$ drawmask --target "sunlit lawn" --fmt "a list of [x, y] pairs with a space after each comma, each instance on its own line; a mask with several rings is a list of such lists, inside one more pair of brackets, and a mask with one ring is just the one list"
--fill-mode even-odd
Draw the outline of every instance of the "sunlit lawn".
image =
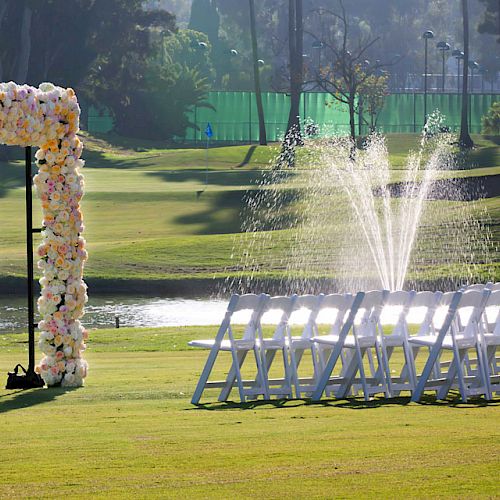
[[[85, 388], [73, 390], [45, 389], [22, 392], [0, 390], [0, 498], [59, 498], [67, 495], [82, 498], [193, 498], [262, 498], [427, 497], [497, 497], [500, 493], [497, 474], [500, 463], [499, 400], [486, 405], [482, 399], [465, 405], [452, 397], [449, 401], [437, 403], [430, 396], [425, 404], [409, 404], [407, 396], [393, 401], [327, 400], [315, 405], [302, 400], [248, 403], [244, 405], [216, 403], [216, 393], [208, 391], [201, 407], [193, 407], [189, 401], [207, 353], [186, 349], [186, 339], [214, 336], [214, 327], [192, 327], [179, 329], [111, 330], [92, 332], [88, 358], [91, 370]], [[0, 374], [25, 358], [25, 347], [19, 335], [0, 335]], [[229, 366], [228, 358], [216, 368], [219, 378]]]

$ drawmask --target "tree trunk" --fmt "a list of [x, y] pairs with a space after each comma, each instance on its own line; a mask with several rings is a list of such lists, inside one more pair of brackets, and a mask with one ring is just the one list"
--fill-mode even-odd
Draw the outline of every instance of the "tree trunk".
[[350, 135], [353, 142], [355, 143], [356, 139], [355, 118], [356, 113], [355, 104], [355, 94], [351, 92], [349, 96], [349, 111], [350, 131]]
[[459, 143], [461, 147], [469, 149], [473, 147], [474, 144], [469, 134], [468, 113], [469, 96], [468, 93], [468, 81], [469, 47], [469, 28], [468, 5], [468, 0], [462, 0], [463, 33], [464, 49], [462, 88], [462, 100], [461, 123]]
[[20, 45], [18, 63], [16, 73], [16, 83], [21, 84], [26, 83], [28, 73], [31, 48], [31, 31], [32, 9], [25, 5], [22, 20], [20, 39]]
[[258, 59], [258, 53], [256, 31], [254, 0], [249, 0], [250, 18], [250, 24], [252, 47], [254, 78], [254, 82], [259, 124], [259, 145], [267, 145], [266, 131], [260, 83], [260, 73]]
[[[303, 63], [302, 59], [303, 55], [303, 27], [302, 0], [289, 0], [289, 38], [290, 68], [291, 102], [287, 130], [287, 136], [292, 130], [300, 136], [300, 99], [302, 90], [303, 78]], [[302, 142], [299, 137], [297, 142]]]

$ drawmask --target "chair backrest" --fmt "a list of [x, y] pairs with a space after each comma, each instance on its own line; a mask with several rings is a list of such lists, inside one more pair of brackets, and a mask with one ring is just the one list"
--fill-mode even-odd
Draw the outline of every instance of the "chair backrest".
[[354, 330], [356, 335], [360, 337], [369, 337], [376, 336], [380, 318], [385, 302], [389, 294], [389, 290], [374, 290], [365, 293], [363, 300], [359, 309], [358, 310], [354, 324]]
[[454, 332], [463, 334], [464, 336], [471, 337], [475, 336], [478, 332], [479, 326], [488, 298], [491, 293], [488, 288], [484, 288], [481, 290], [468, 290], [463, 293], [457, 308], [456, 316], [456, 320], [454, 323]]
[[442, 294], [442, 295], [438, 305], [435, 309], [434, 314], [432, 320], [432, 326], [435, 331], [439, 329], [443, 324], [450, 305], [456, 292], [446, 292]]
[[491, 333], [495, 335], [500, 335], [500, 289], [491, 292], [486, 302], [485, 307], [483, 314], [483, 320], [482, 324], [484, 332]]
[[309, 295], [304, 295], [298, 296], [295, 302], [293, 311], [290, 316], [289, 323], [291, 325], [303, 325], [302, 331], [300, 336], [303, 338], [310, 338], [315, 335], [316, 318], [320, 309], [321, 304], [325, 296], [324, 294], [314, 295], [307, 294]]
[[243, 295], [233, 294], [230, 299], [223, 323], [232, 331], [232, 326], [236, 323], [234, 315], [240, 312], [248, 311], [249, 315], [245, 315], [245, 320], [241, 322], [246, 325], [243, 335], [243, 339], [251, 339], [255, 337], [255, 335], [264, 306], [269, 299], [269, 295], [265, 294], [245, 294]]
[[337, 293], [324, 296], [315, 319], [315, 334], [319, 334], [317, 325], [322, 323], [330, 325], [329, 334], [334, 335], [338, 335], [343, 324], [346, 315], [353, 303], [353, 296], [350, 294], [339, 294]]
[[416, 293], [415, 291], [390, 291], [383, 307], [380, 317], [380, 323], [384, 325], [396, 325], [401, 322], [410, 306], [413, 298]]
[[492, 282], [489, 282], [485, 284], [478, 284], [466, 285], [461, 287], [460, 290], [464, 292], [464, 293], [470, 291], [482, 291], [486, 288], [490, 288], [493, 284]]
[[406, 319], [406, 323], [409, 325], [414, 324], [419, 325], [417, 335], [427, 335], [430, 333], [434, 334], [433, 320], [436, 310], [441, 300], [443, 293], [439, 291], [435, 292], [425, 291], [417, 292], [413, 297]]
[[416, 294], [416, 291], [393, 291], [388, 294], [379, 320], [381, 329], [385, 326], [393, 326], [392, 330], [384, 333], [392, 335], [402, 335], [407, 331], [406, 322], [406, 318], [413, 299]]
[[[290, 316], [295, 307], [298, 297], [296, 294], [291, 296], [279, 296], [271, 297], [265, 304], [263, 308], [263, 312], [260, 318], [260, 325], [265, 324], [269, 324], [276, 325], [273, 335], [274, 338], [280, 338], [285, 334]], [[262, 337], [262, 329], [260, 326], [259, 331]]]

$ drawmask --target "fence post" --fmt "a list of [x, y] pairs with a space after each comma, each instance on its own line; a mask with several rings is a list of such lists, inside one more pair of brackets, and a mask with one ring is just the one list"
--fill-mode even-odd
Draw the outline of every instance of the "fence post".
[[413, 95], [413, 132], [416, 133], [416, 93], [414, 90]]
[[251, 112], [252, 104], [252, 93], [253, 92], [249, 91], [249, 119], [248, 124], [249, 122], [249, 127], [248, 132], [249, 130], [249, 136], [248, 141], [251, 145], [252, 141], [252, 116]]
[[195, 104], [194, 109], [194, 142], [196, 145], [197, 141], [197, 107]]

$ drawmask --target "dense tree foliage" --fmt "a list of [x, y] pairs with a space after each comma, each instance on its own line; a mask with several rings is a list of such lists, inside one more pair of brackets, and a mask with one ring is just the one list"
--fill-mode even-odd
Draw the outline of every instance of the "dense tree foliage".
[[[35, 0], [0, 0], [0, 79], [33, 84], [48, 80], [60, 85], [74, 87], [85, 101], [110, 110], [115, 119], [117, 131], [124, 134], [166, 137], [182, 134], [187, 125], [186, 112], [192, 104], [200, 104], [207, 89], [207, 82], [213, 80], [214, 72], [209, 56], [210, 50], [207, 36], [189, 31], [177, 32], [175, 17], [165, 10], [144, 9], [143, 0], [47, 0], [43, 2]], [[197, 50], [199, 41], [206, 41], [207, 49], [204, 54]]]
[[500, 43], [500, 2], [497, 0], [480, 0], [485, 7], [484, 12], [478, 26], [478, 32], [483, 33], [494, 35], [497, 37], [497, 42]]

